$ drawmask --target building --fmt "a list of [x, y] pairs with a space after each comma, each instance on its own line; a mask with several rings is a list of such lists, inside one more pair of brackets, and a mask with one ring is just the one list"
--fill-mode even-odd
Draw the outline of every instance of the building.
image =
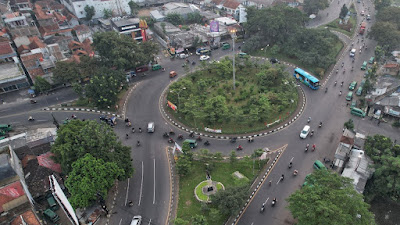
[[200, 9], [196, 6], [192, 4], [181, 3], [175, 2], [169, 2], [171, 3], [164, 4], [162, 8], [162, 13], [165, 17], [166, 16], [169, 14], [178, 14], [182, 16], [184, 18], [186, 18], [188, 14], [198, 12], [200, 12]]
[[28, 88], [30, 85], [28, 80], [19, 61], [16, 53], [12, 47], [8, 39], [4, 38], [0, 38], [0, 94], [17, 90]]
[[342, 173], [342, 176], [347, 177], [353, 179], [353, 184], [356, 191], [361, 194], [363, 193], [367, 181], [372, 175], [374, 171], [373, 167], [372, 169], [373, 161], [367, 156], [366, 156], [363, 150], [353, 149], [352, 149], [349, 156], [349, 159]]
[[79, 41], [82, 42], [86, 39], [91, 39], [89, 40], [93, 41], [92, 34], [92, 33], [89, 27], [83, 24], [82, 25], [78, 25], [73, 28]]
[[22, 36], [26, 36], [31, 37], [40, 35], [38, 28], [36, 26], [35, 22], [32, 18], [30, 13], [27, 13], [23, 14], [19, 12], [10, 12], [3, 15], [2, 14], [2, 18], [3, 20], [5, 25], [12, 37]]
[[150, 14], [151, 18], [152, 18], [157, 22], [163, 21], [165, 20], [165, 16], [161, 14], [158, 10], [153, 10], [149, 12], [151, 13]]
[[400, 65], [396, 63], [388, 63], [383, 66], [383, 74], [389, 74], [387, 75], [397, 76], [399, 73], [400, 69]]
[[[114, 16], [122, 16], [131, 14], [130, 9], [128, 4], [130, 0], [61, 0], [61, 3], [71, 12], [78, 18], [81, 19], [86, 17], [85, 6], [93, 6], [95, 10], [95, 14], [92, 19], [96, 19], [104, 17], [104, 10], [111, 10]], [[133, 2], [138, 2], [137, 0]]]
[[53, 36], [44, 40], [44, 43], [48, 45], [56, 44], [60, 47], [60, 51], [68, 58], [71, 54], [70, 50], [69, 49], [68, 45], [73, 39], [73, 37], [69, 36]]
[[114, 18], [111, 20], [111, 24], [113, 29], [114, 30], [120, 34], [122, 34], [130, 36], [135, 40], [140, 41], [147, 38], [143, 36], [141, 30], [139, 26], [140, 20], [139, 18]]
[[11, 10], [15, 12], [28, 12], [33, 10], [32, 3], [28, 0], [10, 0], [9, 5], [10, 3]]

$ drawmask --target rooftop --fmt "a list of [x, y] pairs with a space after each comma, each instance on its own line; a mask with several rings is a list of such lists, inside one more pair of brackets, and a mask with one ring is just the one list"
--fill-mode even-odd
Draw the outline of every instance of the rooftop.
[[[6, 210], [4, 206], [5, 206], [5, 204], [17, 199], [20, 197], [25, 196], [25, 193], [21, 184], [19, 180], [0, 188], [0, 212], [4, 212]], [[16, 207], [15, 205], [13, 208]]]
[[21, 67], [20, 69], [19, 65], [13, 62], [8, 62], [10, 63], [1, 63], [0, 66], [0, 83], [7, 81], [13, 80], [14, 79], [18, 79], [25, 78], [25, 74], [23, 73]]
[[[28, 225], [40, 225], [40, 223], [36, 217], [32, 210], [29, 209], [18, 216], [13, 220], [12, 221], [10, 225], [19, 225], [23, 224]], [[23, 219], [24, 223], [22, 221]]]
[[0, 42], [0, 56], [5, 55], [9, 55], [14, 53], [14, 51], [11, 47], [10, 43], [8, 41], [6, 42]]
[[226, 0], [223, 4], [224, 7], [232, 9], [235, 9], [241, 4], [235, 0]]
[[0, 155], [0, 182], [4, 181], [16, 176], [17, 175], [13, 168], [11, 166], [9, 160], [9, 155], [5, 153], [1, 154]]
[[140, 21], [139, 18], [127, 18], [129, 19], [125, 19], [113, 20], [113, 23], [118, 27], [122, 27], [132, 25], [136, 25], [136, 24], [138, 25]]

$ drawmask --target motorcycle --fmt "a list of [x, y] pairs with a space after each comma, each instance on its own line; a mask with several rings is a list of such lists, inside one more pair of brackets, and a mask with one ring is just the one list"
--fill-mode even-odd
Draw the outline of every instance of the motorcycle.
[[325, 93], [327, 93], [328, 89], [327, 87], [325, 90]]
[[172, 129], [169, 133], [171, 135], [175, 135], [175, 133]]
[[320, 129], [322, 126], [322, 122], [320, 122], [319, 127]]
[[35, 100], [30, 100], [30, 103], [33, 104], [37, 103], [37, 101]]
[[296, 176], [297, 176], [298, 172], [297, 170], [294, 170], [293, 175]]
[[305, 152], [307, 152], [309, 148], [309, 144], [307, 144], [305, 150]]
[[178, 137], [179, 140], [182, 140], [183, 139], [183, 135], [181, 134], [179, 134]]
[[173, 143], [174, 142], [172, 138], [169, 138], [168, 141], [168, 143]]
[[31, 115], [28, 119], [28, 121], [34, 121], [35, 120]]
[[253, 142], [255, 140], [251, 137], [249, 137], [248, 140], [249, 143]]
[[139, 148], [140, 144], [140, 141], [137, 141], [137, 145]]
[[135, 128], [132, 128], [132, 133], [135, 133]]
[[197, 141], [201, 142], [202, 140], [201, 136], [198, 136], [197, 139]]
[[189, 137], [193, 138], [194, 136], [194, 132], [190, 132]]
[[292, 166], [292, 162], [290, 162], [288, 166], [289, 170]]
[[265, 208], [265, 203], [263, 203], [261, 208], [260, 211], [260, 212], [264, 212]]
[[311, 117], [309, 117], [307, 121], [307, 123], [310, 123], [311, 121]]
[[310, 133], [310, 137], [312, 137], [314, 135], [314, 131], [311, 131]]
[[169, 136], [169, 135], [166, 131], [163, 135], [164, 138], [168, 138]]
[[139, 129], [139, 133], [142, 133], [142, 129], [140, 127]]
[[276, 198], [273, 199], [271, 205], [272, 203], [272, 207], [274, 207], [277, 202]]
[[205, 141], [204, 144], [205, 145], [207, 146], [210, 145], [209, 141]]
[[230, 141], [231, 143], [235, 143], [237, 139], [237, 137], [234, 137], [230, 139]]
[[236, 149], [237, 150], [243, 150], [242, 146], [239, 145]]

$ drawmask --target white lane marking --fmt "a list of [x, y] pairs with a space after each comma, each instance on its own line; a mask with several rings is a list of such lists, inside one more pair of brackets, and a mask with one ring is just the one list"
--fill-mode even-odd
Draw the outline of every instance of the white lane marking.
[[151, 223], [151, 217], [150, 220], [148, 224], [150, 225]]
[[267, 204], [268, 199], [269, 201], [269, 196], [264, 203]]
[[143, 160], [142, 163], [142, 170], [141, 183], [140, 192], [138, 206], [140, 206], [142, 194], [143, 184], [143, 180], [144, 174], [143, 167], [144, 169]]
[[154, 189], [153, 200], [153, 204], [155, 204], [156, 190], [155, 191], [156, 187], [156, 171], [155, 173], [156, 165], [155, 158], [153, 159], [154, 165], [154, 169], [153, 167], [154, 171], [154, 182], [153, 187], [154, 185], [153, 191]]
[[120, 225], [121, 225], [122, 221], [122, 219], [121, 217], [119, 224]]
[[127, 187], [125, 201], [125, 207], [127, 205], [128, 195], [129, 188], [130, 182], [130, 178], [128, 178], [128, 182]]

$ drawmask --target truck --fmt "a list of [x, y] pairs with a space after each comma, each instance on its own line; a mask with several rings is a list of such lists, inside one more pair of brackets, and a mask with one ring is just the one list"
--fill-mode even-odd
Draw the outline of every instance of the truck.
[[364, 34], [366, 27], [366, 22], [362, 22], [361, 24], [359, 33], [362, 34]]

